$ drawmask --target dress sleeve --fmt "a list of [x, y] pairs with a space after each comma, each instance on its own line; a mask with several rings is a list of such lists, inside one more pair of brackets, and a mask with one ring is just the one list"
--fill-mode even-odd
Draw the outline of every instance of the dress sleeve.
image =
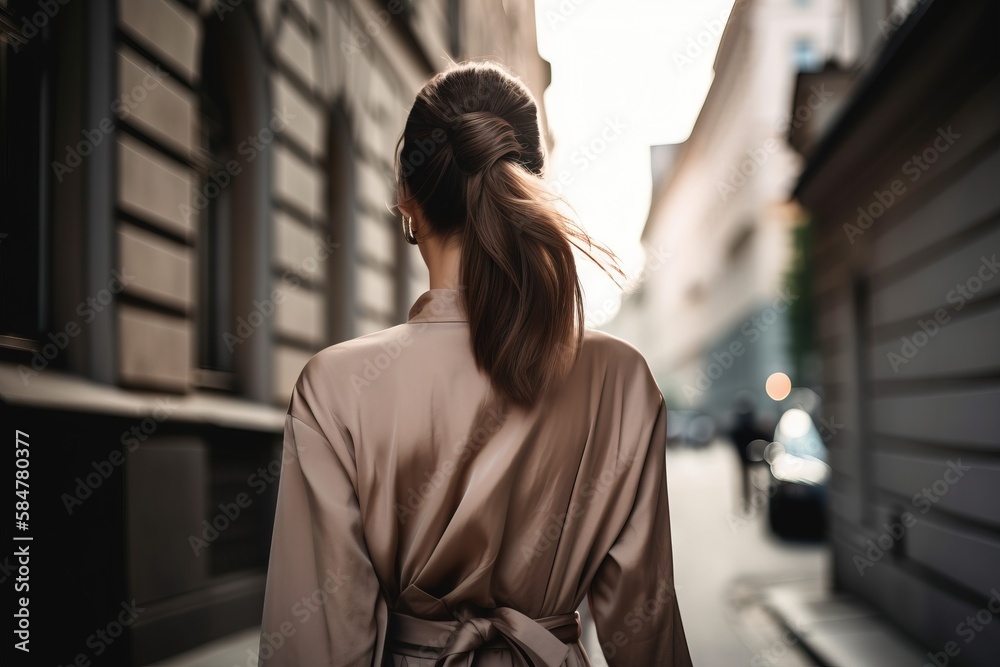
[[364, 539], [357, 491], [353, 444], [349, 432], [339, 424], [337, 431], [324, 435], [298, 417], [286, 413], [282, 457], [265, 592], [258, 667], [339, 666], [376, 667], [381, 664], [388, 612]]
[[622, 529], [597, 571], [589, 589], [589, 606], [599, 641], [609, 667], [624, 667], [638, 665], [660, 665], [664, 667], [688, 667], [692, 664], [675, 593], [666, 479], [666, 407], [661, 394], [659, 408], [648, 446], [639, 450], [645, 454], [634, 503]]

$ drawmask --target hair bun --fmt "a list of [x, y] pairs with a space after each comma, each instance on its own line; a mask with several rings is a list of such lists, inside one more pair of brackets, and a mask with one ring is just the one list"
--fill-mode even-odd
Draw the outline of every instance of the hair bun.
[[518, 143], [516, 130], [505, 118], [488, 111], [474, 111], [457, 116], [446, 131], [457, 164], [463, 173], [472, 174], [486, 170], [500, 160], [508, 157], [519, 158], [523, 147]]

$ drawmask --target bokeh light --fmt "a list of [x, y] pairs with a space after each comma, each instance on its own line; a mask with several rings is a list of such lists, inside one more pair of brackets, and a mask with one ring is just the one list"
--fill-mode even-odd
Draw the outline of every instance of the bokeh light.
[[775, 372], [768, 377], [765, 384], [765, 389], [768, 396], [775, 401], [780, 401], [786, 398], [791, 391], [792, 386], [791, 381], [787, 374], [780, 372]]

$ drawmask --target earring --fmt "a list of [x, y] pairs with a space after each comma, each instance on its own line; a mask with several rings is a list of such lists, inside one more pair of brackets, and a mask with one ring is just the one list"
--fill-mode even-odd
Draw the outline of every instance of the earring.
[[412, 245], [417, 245], [418, 243], [413, 231], [412, 224], [412, 217], [408, 217], [404, 216], [402, 220], [403, 224], [403, 232], [405, 240]]

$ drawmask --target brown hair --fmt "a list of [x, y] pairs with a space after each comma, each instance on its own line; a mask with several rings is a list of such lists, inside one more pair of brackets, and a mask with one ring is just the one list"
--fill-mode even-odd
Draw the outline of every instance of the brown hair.
[[[455, 62], [427, 82], [417, 96], [396, 149], [396, 173], [400, 196], [419, 205], [433, 234], [447, 240], [458, 236], [461, 243], [460, 273], [476, 365], [490, 377], [494, 390], [513, 402], [528, 406], [560, 381], [578, 357], [584, 332], [583, 295], [572, 250], [575, 246], [611, 276], [610, 271], [587, 250], [596, 246], [589, 236], [554, 205], [558, 199], [543, 183], [544, 154], [535, 100], [529, 89], [501, 64], [488, 61]], [[596, 244], [616, 272], [624, 277], [613, 251]]]

